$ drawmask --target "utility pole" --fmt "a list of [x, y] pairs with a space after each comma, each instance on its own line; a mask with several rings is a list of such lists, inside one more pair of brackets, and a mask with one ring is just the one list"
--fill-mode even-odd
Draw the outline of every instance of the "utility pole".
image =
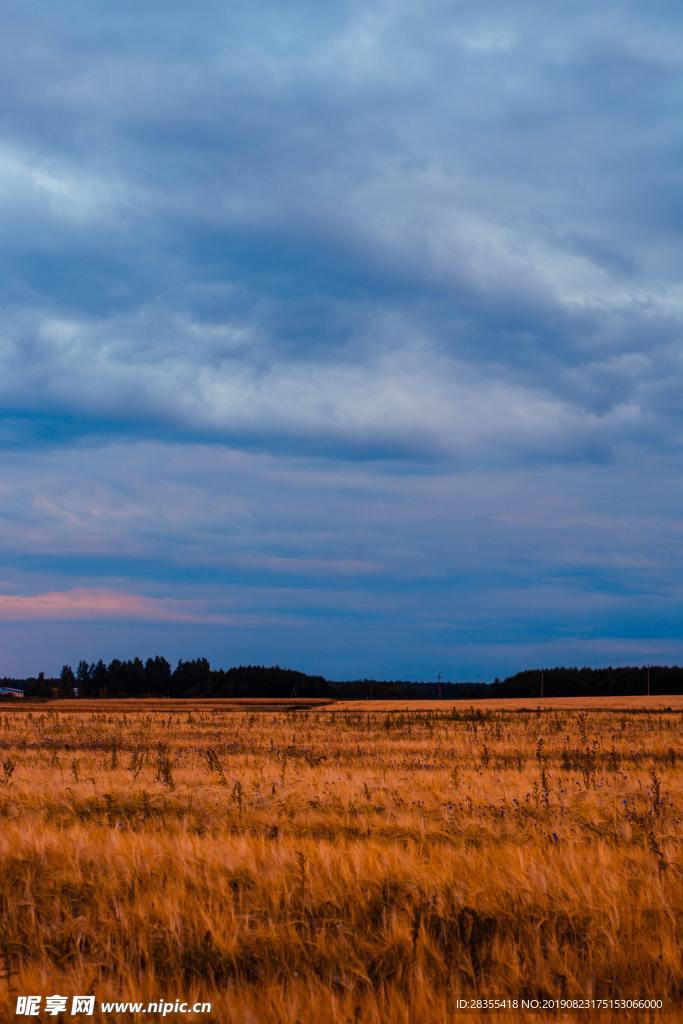
[[442, 676], [440, 672], [438, 675], [438, 699], [442, 699]]
[[540, 697], [543, 698], [544, 696], [544, 669], [541, 669], [540, 690]]
[[647, 669], [647, 696], [649, 697], [651, 692], [650, 687], [650, 667], [648, 664]]

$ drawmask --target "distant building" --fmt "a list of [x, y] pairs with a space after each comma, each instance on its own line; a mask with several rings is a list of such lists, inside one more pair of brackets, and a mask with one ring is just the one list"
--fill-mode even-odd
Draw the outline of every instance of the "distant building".
[[24, 691], [21, 689], [10, 687], [0, 686], [0, 697], [24, 698]]

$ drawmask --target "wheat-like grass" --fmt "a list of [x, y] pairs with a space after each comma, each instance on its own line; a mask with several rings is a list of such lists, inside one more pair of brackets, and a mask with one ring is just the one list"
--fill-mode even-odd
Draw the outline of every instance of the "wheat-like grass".
[[[683, 915], [683, 876], [680, 863], [683, 735], [680, 711], [566, 710], [535, 712], [432, 705], [431, 710], [241, 710], [228, 714], [198, 701], [175, 711], [83, 705], [79, 711], [23, 707], [0, 713], [0, 1019], [13, 1020], [15, 993], [95, 992], [99, 998], [207, 1000], [214, 1004], [211, 1020], [223, 1023], [442, 1022], [453, 1020], [453, 1000], [464, 997], [659, 997], [678, 1009], [683, 1001], [680, 935]], [[643, 1014], [614, 1013], [614, 1020], [644, 1020]]]

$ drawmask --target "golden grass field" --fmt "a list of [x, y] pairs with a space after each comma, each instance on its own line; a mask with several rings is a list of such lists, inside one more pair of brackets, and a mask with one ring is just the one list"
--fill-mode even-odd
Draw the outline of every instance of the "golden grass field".
[[467, 709], [478, 710], [532, 711], [541, 710], [605, 711], [626, 710], [672, 710], [683, 711], [683, 695], [653, 695], [638, 697], [604, 697], [488, 698], [472, 700], [405, 700], [364, 700], [319, 702], [329, 711], [349, 711], [353, 710], [374, 711], [451, 711]]
[[[164, 1018], [239, 1024], [358, 1024], [432, 1024], [457, 1020], [649, 1020], [648, 1012], [472, 1014], [455, 1010], [457, 998], [662, 998], [675, 1019], [683, 1019], [681, 813], [683, 806], [683, 700], [674, 696], [635, 700], [586, 702], [536, 701], [408, 704], [372, 702], [282, 708], [270, 700], [246, 707], [222, 702], [96, 702], [1, 705], [0, 719], [0, 1021], [13, 1021], [17, 993], [95, 993], [103, 999], [212, 1001], [210, 1016]], [[111, 1015], [110, 1020], [155, 1020], [155, 1016]]]

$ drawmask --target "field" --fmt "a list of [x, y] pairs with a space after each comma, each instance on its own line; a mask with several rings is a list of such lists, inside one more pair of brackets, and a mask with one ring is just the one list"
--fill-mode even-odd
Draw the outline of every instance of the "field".
[[360, 700], [337, 702], [333, 701], [323, 702], [328, 711], [350, 711], [354, 710], [373, 711], [462, 711], [465, 707], [469, 710], [524, 711], [556, 711], [560, 710], [613, 711], [654, 710], [683, 712], [683, 695], [654, 695], [635, 698], [630, 696], [620, 697], [507, 698], [467, 700], [411, 700], [407, 701], [387, 700]]
[[[576, 703], [541, 701], [407, 704], [362, 701], [324, 706], [266, 701], [248, 707], [218, 702], [130, 702], [0, 706], [0, 1022], [15, 1020], [16, 994], [95, 993], [99, 999], [210, 1001], [210, 1015], [165, 1017], [231, 1024], [356, 1024], [545, 1019], [543, 1013], [471, 1014], [455, 1010], [458, 998], [659, 998], [676, 1016], [683, 1012], [681, 818], [683, 803], [683, 703], [679, 697]], [[644, 1021], [647, 1011], [553, 1014], [547, 1020]], [[89, 1020], [155, 1020], [154, 1013], [101, 1016]]]

